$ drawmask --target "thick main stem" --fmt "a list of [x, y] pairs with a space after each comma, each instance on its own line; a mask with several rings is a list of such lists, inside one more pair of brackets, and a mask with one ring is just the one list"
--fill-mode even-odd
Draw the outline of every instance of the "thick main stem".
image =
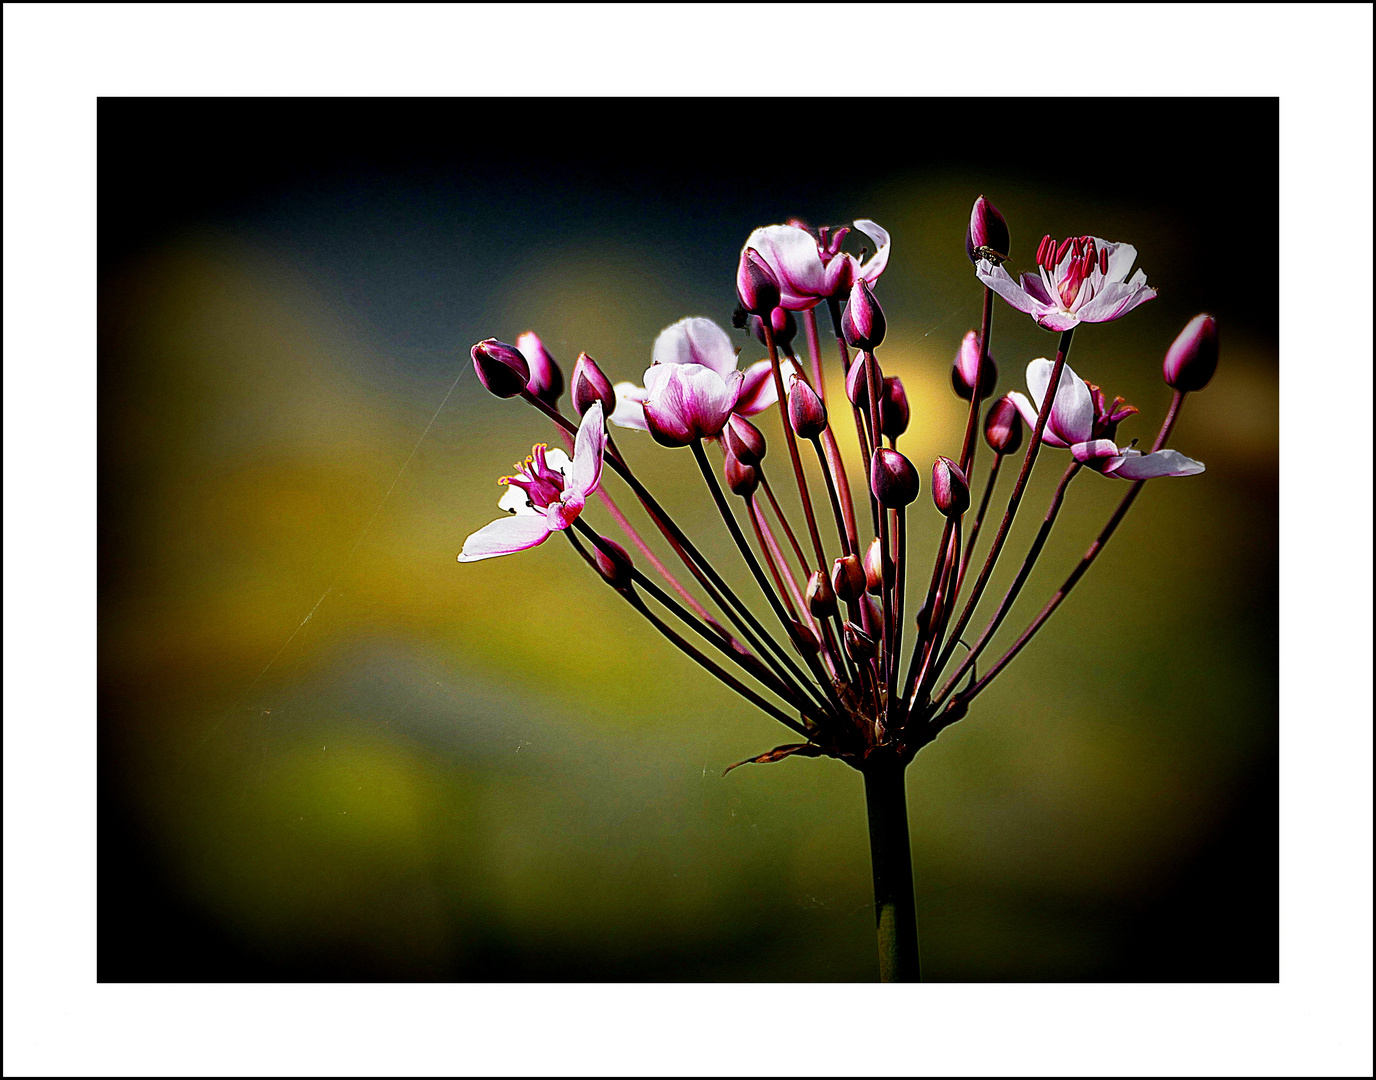
[[879, 956], [880, 980], [884, 982], [920, 982], [919, 956], [915, 900], [905, 787], [905, 764], [895, 759], [868, 762], [863, 770], [867, 805]]

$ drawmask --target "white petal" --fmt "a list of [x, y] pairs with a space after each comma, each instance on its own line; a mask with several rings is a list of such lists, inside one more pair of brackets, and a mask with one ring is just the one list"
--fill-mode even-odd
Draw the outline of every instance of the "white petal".
[[516, 514], [533, 515], [540, 513], [530, 505], [529, 497], [525, 490], [515, 486], [507, 485], [499, 501], [499, 508], [505, 511]]
[[1107, 269], [1104, 276], [1107, 281], [1124, 281], [1137, 257], [1137, 250], [1133, 245], [1124, 243], [1112, 243], [1095, 238], [1096, 248], [1109, 250], [1109, 256], [1107, 262]]
[[[547, 466], [567, 477], [569, 467], [572, 463], [566, 452], [558, 448], [545, 450], [545, 462]], [[597, 407], [601, 407], [599, 402]]]
[[709, 367], [724, 377], [736, 369], [736, 352], [726, 331], [709, 319], [698, 317], [688, 317], [667, 327], [656, 339], [652, 352], [652, 365], [696, 363]]
[[644, 414], [643, 403], [648, 394], [646, 389], [627, 382], [620, 382], [613, 387], [616, 398], [616, 403], [609, 422], [620, 427], [643, 431], [647, 430]]
[[1142, 480], [1159, 477], [1196, 475], [1205, 471], [1204, 465], [1173, 450], [1167, 449], [1143, 455], [1130, 451], [1112, 474], [1128, 480]]
[[886, 268], [890, 253], [890, 235], [886, 230], [870, 219], [858, 219], [853, 222], [856, 229], [863, 233], [873, 241], [875, 248], [873, 255], [860, 269], [860, 275], [872, 285]]
[[571, 469], [566, 475], [566, 491], [580, 492], [585, 496], [596, 490], [600, 477], [606, 440], [601, 401], [592, 404], [584, 414], [576, 437], [574, 459]]
[[[1053, 431], [1066, 444], [1084, 442], [1092, 436], [1094, 417], [1093, 399], [1086, 385], [1066, 363], [1063, 367], [1046, 430]], [[1029, 364], [1026, 377], [1032, 400], [1041, 404], [1045, 399], [1054, 363], [1044, 358], [1038, 358]]]
[[501, 518], [491, 523], [468, 537], [458, 558], [459, 562], [471, 562], [512, 553], [538, 545], [547, 538], [551, 530], [544, 514], [526, 515], [519, 514]]

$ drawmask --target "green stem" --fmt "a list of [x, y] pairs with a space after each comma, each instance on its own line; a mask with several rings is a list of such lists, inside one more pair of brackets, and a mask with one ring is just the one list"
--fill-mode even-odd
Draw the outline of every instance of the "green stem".
[[920, 982], [916, 913], [905, 787], [905, 764], [890, 759], [867, 763], [864, 770], [877, 926], [880, 979], [884, 982]]

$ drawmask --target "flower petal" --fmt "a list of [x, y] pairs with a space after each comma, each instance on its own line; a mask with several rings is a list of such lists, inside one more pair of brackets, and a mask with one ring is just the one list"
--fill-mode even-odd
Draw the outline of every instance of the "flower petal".
[[499, 501], [499, 508], [510, 513], [526, 515], [535, 515], [541, 513], [531, 506], [529, 495], [524, 489], [514, 485], [504, 485], [504, 492]]
[[[1030, 430], [1034, 430], [1038, 416], [1038, 410], [1027, 396], [1017, 391], [1010, 391], [1008, 396], [1018, 410]], [[1070, 445], [1055, 435], [1049, 426], [1044, 431], [1042, 440], [1043, 444], [1059, 448], [1065, 448]]]
[[1098, 250], [1108, 250], [1107, 268], [1104, 275], [1107, 282], [1121, 282], [1126, 279], [1137, 256], [1137, 250], [1133, 245], [1125, 243], [1115, 243], [1093, 238]]
[[726, 331], [709, 319], [698, 317], [687, 317], [662, 330], [655, 341], [652, 352], [652, 364], [699, 364], [711, 368], [724, 378], [737, 367], [737, 354]]
[[981, 260], [976, 269], [977, 278], [1017, 309], [1033, 316], [1043, 313], [1047, 309], [1047, 305], [1031, 297], [1008, 273], [1002, 266], [995, 266], [987, 260]]
[[889, 258], [891, 242], [889, 232], [870, 219], [858, 219], [853, 222], [855, 228], [871, 239], [876, 246], [874, 253], [859, 269], [859, 275], [872, 285], [885, 270]]
[[1058, 306], [1048, 291], [1043, 278], [1039, 273], [1023, 273], [1020, 279], [1023, 290], [1032, 298], [1049, 307], [1054, 307]]
[[742, 250], [753, 248], [773, 271], [780, 284], [782, 306], [791, 310], [801, 310], [815, 306], [823, 292], [825, 275], [816, 239], [804, 229], [790, 225], [772, 225], [756, 229], [751, 233]]
[[1126, 452], [1123, 462], [1111, 471], [1111, 475], [1133, 481], [1166, 476], [1181, 476], [1196, 475], [1205, 471], [1204, 465], [1173, 450], [1166, 449], [1143, 455], [1135, 451]]
[[1081, 321], [1081, 316], [1063, 311], [1054, 310], [1041, 314], [1034, 314], [1035, 321], [1044, 329], [1055, 332], [1062, 332], [1075, 326]]
[[[1069, 445], [1087, 441], [1092, 435], [1095, 414], [1092, 395], [1083, 380], [1066, 363], [1062, 370], [1059, 383], [1045, 432], [1053, 433], [1061, 443]], [[1044, 358], [1038, 358], [1029, 364], [1026, 377], [1032, 401], [1044, 403], [1054, 363]], [[1029, 423], [1036, 424], [1035, 415]]]
[[551, 530], [546, 515], [540, 514], [516, 514], [498, 519], [468, 537], [461, 553], [457, 556], [459, 562], [471, 562], [524, 550], [542, 543], [550, 534]]
[[646, 389], [628, 382], [620, 382], [613, 387], [617, 402], [610, 417], [610, 422], [620, 427], [644, 431], [647, 430], [644, 414], [643, 405], [648, 393]]
[[575, 441], [575, 449], [572, 467], [566, 474], [565, 494], [578, 493], [585, 497], [595, 491], [600, 480], [606, 439], [601, 402], [594, 402], [584, 414]]

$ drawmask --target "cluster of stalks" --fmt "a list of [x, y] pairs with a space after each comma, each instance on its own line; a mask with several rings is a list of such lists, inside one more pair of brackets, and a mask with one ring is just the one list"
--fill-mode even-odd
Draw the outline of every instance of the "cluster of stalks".
[[[1089, 290], [1111, 295], [1110, 246], [1088, 237], [1040, 244], [1036, 264], [1054, 294], [1035, 311], [1009, 300], [1061, 335], [1041, 401], [1005, 394], [980, 414], [997, 381], [990, 354], [994, 292], [1002, 293], [1009, 232], [998, 212], [981, 197], [972, 215], [966, 246], [984, 289], [981, 327], [969, 334], [952, 369], [953, 386], [969, 403], [959, 452], [932, 465], [929, 491], [945, 523], [935, 551], [924, 559], [909, 550], [909, 509], [919, 496], [919, 472], [897, 447], [910, 422], [902, 381], [884, 375], [880, 357], [886, 322], [872, 289], [879, 273], [839, 249], [844, 230], [810, 231], [822, 271], [790, 264], [788, 251], [747, 245], [738, 264], [736, 326], [753, 333], [767, 351], [769, 386], [755, 388], [778, 409], [786, 461], [770, 484], [764, 434], [743, 413], [740, 375], [727, 372], [724, 406], [708, 376], [692, 370], [696, 354], [671, 378], [647, 372], [647, 392], [612, 386], [589, 356], [580, 356], [570, 386], [575, 416], [560, 410], [563, 377], [537, 337], [525, 335], [516, 348], [490, 339], [472, 350], [480, 378], [498, 395], [521, 397], [554, 422], [574, 455], [595, 453], [625, 484], [698, 589], [687, 588], [637, 531], [600, 481], [592, 489], [639, 558], [588, 524], [567, 478], [552, 470], [544, 483], [531, 466], [508, 481], [523, 487], [533, 508], [657, 631], [711, 674], [794, 733], [797, 739], [749, 760], [763, 764], [791, 756], [838, 757], [863, 773], [867, 799], [882, 979], [917, 979], [918, 948], [904, 775], [915, 755], [957, 720], [1042, 628], [1109, 542], [1145, 483], [1121, 463], [1153, 460], [1112, 444], [1118, 421], [1136, 410], [1107, 403], [1091, 383], [1094, 431], [1079, 442], [1010, 585], [976, 635], [967, 634], [1001, 556], [1043, 445], [1070, 446], [1053, 417], [1067, 382], [1062, 377], [1078, 321], [1062, 327], [1054, 320], [1108, 321], [1122, 312], [1090, 317]], [[661, 444], [686, 447], [770, 615], [763, 619], [643, 484], [602, 419], [644, 408], [644, 427]], [[1029, 624], [981, 672], [979, 662], [1010, 612], [1046, 543], [1072, 480], [1085, 468], [1129, 479], [1121, 501], [1081, 559]], [[1175, 393], [1151, 450], [1157, 458], [1178, 418], [1186, 393], [1206, 384], [1217, 360], [1213, 320], [1202, 316], [1188, 326], [1166, 356], [1166, 380]], [[853, 422], [867, 482], [855, 491], [832, 428]], [[992, 454], [974, 513], [969, 482], [981, 437]], [[779, 472], [790, 477], [803, 513], [797, 529], [776, 494]], [[1016, 476], [997, 519], [989, 513], [1008, 458]], [[817, 315], [824, 306], [833, 343], [826, 357]], [[992, 531], [987, 553], [975, 561], [978, 540]], [[1026, 275], [1023, 284], [1035, 299], [1045, 292]], [[806, 459], [814, 457], [821, 483], [809, 479]], [[801, 333], [806, 361], [793, 348]]]

